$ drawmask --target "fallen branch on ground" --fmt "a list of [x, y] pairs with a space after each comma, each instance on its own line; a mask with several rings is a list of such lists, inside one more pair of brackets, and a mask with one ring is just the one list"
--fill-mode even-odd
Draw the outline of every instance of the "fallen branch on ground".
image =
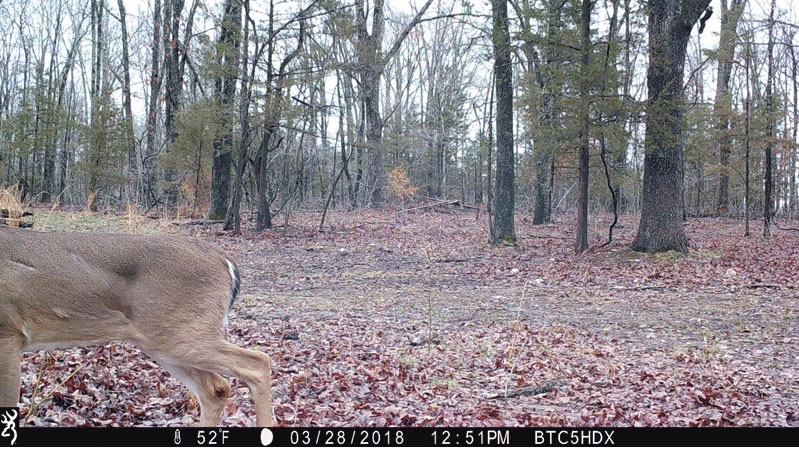
[[783, 284], [750, 284], [743, 287], [746, 288], [752, 289], [763, 288], [778, 288], [795, 289], [799, 288], [799, 285]]
[[533, 395], [533, 396], [547, 393], [552, 391], [560, 384], [556, 383], [549, 383], [539, 386], [532, 386], [519, 388], [508, 391], [508, 393], [500, 392], [489, 395], [486, 399], [504, 399], [527, 395]]
[[667, 286], [651, 285], [644, 285], [640, 286], [634, 286], [630, 287], [624, 286], [614, 286], [610, 288], [617, 290], [660, 290], [667, 289]]

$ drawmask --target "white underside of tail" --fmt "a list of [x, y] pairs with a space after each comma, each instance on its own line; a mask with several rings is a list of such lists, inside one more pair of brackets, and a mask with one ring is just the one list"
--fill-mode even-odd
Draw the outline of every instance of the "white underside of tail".
[[[234, 265], [230, 260], [226, 259], [227, 265], [228, 263], [229, 273], [231, 277], [232, 284], [230, 285], [235, 285], [240, 282], [240, 281], [236, 275], [236, 271]], [[223, 323], [226, 328], [229, 324], [228, 313], [229, 315], [229, 310], [225, 315]]]

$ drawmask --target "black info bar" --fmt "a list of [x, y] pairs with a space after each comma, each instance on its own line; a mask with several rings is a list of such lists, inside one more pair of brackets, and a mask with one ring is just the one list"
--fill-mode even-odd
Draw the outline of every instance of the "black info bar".
[[799, 440], [799, 429], [793, 428], [455, 428], [363, 428], [359, 427], [337, 428], [125, 428], [58, 428], [6, 427], [0, 439], [0, 446], [99, 447], [166, 447], [170, 446], [217, 447], [409, 447], [429, 446], [450, 447], [484, 447], [619, 446], [792, 446]]

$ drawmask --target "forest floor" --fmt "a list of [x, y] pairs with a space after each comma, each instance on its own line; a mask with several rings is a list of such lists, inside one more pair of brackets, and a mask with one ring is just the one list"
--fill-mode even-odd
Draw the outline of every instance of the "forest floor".
[[[224, 233], [218, 225], [193, 225], [141, 219], [135, 232], [163, 232], [184, 234], [215, 242], [238, 262], [243, 276], [241, 295], [234, 306], [229, 328], [231, 341], [266, 352], [274, 359], [274, 404], [278, 424], [287, 426], [480, 425], [613, 426], [799, 426], [799, 233], [772, 229], [771, 239], [762, 238], [761, 222], [752, 222], [752, 236], [744, 239], [741, 221], [691, 218], [685, 227], [694, 249], [690, 254], [648, 255], [627, 251], [638, 221], [623, 216], [613, 244], [578, 255], [573, 252], [572, 217], [558, 217], [557, 223], [533, 227], [530, 215], [517, 214], [518, 246], [489, 246], [486, 219], [467, 212], [418, 210], [405, 213], [389, 211], [331, 212], [324, 232], [318, 232], [319, 213], [293, 214], [288, 226], [258, 234], [248, 231], [239, 237]], [[33, 389], [40, 404], [30, 418], [29, 425], [187, 425], [197, 421], [197, 404], [185, 388], [131, 345], [114, 344], [24, 355], [23, 370], [23, 416], [30, 407]], [[47, 218], [47, 229], [108, 230], [131, 231], [131, 220], [57, 211]], [[233, 394], [224, 414], [223, 425], [253, 425], [254, 415], [246, 386], [232, 379]], [[598, 217], [591, 221], [592, 243], [602, 242], [610, 217]]]

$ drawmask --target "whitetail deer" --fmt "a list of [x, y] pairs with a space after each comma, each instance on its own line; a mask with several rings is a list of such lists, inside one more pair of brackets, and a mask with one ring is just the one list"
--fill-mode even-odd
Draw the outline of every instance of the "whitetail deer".
[[256, 408], [257, 426], [271, 426], [273, 422], [271, 403], [271, 360], [264, 353], [241, 348], [225, 340], [224, 329], [228, 311], [239, 290], [239, 277], [236, 265], [219, 252], [203, 242], [162, 236], [64, 233], [43, 233], [0, 226], [0, 407], [13, 407], [18, 405], [21, 381], [21, 353], [25, 351], [122, 341], [134, 343], [192, 390], [199, 400], [202, 426], [216, 426], [230, 391], [229, 385], [218, 373], [241, 378], [249, 387]]

